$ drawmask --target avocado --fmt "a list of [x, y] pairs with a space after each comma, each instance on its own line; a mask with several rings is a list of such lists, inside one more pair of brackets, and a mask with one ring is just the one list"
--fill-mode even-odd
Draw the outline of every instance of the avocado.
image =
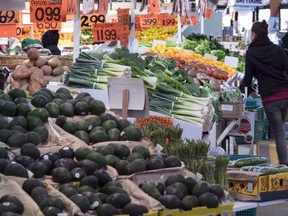
[[81, 194], [88, 199], [90, 204], [90, 209], [92, 210], [96, 210], [99, 206], [100, 205], [102, 204], [102, 200], [100, 198], [96, 193], [90, 192], [85, 192]]
[[95, 143], [104, 142], [109, 140], [109, 138], [106, 132], [98, 130], [99, 131], [91, 132], [89, 134], [89, 139], [90, 143], [94, 144]]
[[53, 99], [53, 95], [51, 91], [51, 95], [49, 92], [45, 91], [44, 91], [40, 89], [41, 90], [36, 91], [38, 92], [33, 93], [32, 98], [36, 96], [37, 95], [41, 95], [45, 97], [46, 97], [49, 102]]
[[62, 212], [65, 208], [65, 205], [61, 198], [55, 197], [51, 197], [53, 196], [45, 198], [40, 202], [39, 206], [41, 210], [43, 210], [47, 207], [51, 206], [61, 210]]
[[10, 203], [14, 203], [17, 207], [17, 212], [15, 213], [23, 213], [24, 209], [24, 205], [23, 204], [17, 197], [17, 196], [10, 194], [5, 194], [7, 195], [3, 195], [0, 199], [0, 203], [6, 203], [6, 202]]
[[66, 122], [67, 121], [67, 117], [63, 115], [59, 115], [56, 119], [55, 124], [62, 128]]
[[34, 128], [33, 131], [37, 133], [40, 137], [40, 140], [42, 144], [46, 143], [46, 140], [47, 142], [49, 136], [49, 132], [47, 128], [44, 126], [38, 126]]
[[77, 161], [80, 161], [86, 158], [86, 157], [89, 153], [93, 152], [93, 150], [87, 147], [80, 147], [76, 149], [74, 153], [75, 155], [75, 159], [76, 157]]
[[129, 162], [131, 162], [135, 160], [135, 159], [139, 159], [140, 158], [144, 159], [143, 155], [137, 152], [132, 152], [134, 153], [129, 154], [127, 158], [125, 159]]
[[127, 127], [121, 132], [120, 140], [123, 141], [129, 140], [130, 141], [141, 141], [142, 139], [142, 132], [140, 128], [134, 125], [131, 125]]
[[125, 205], [122, 209], [123, 214], [126, 214], [130, 216], [137, 216], [142, 215], [146, 213], [148, 213], [148, 208], [146, 206], [138, 204], [132, 203], [128, 203], [130, 204]]
[[35, 145], [39, 145], [41, 142], [41, 138], [39, 134], [37, 132], [33, 131], [28, 131], [26, 134], [28, 141], [28, 143], [31, 143]]
[[174, 187], [171, 185], [165, 188], [164, 194], [169, 195], [173, 195], [179, 198], [179, 200], [182, 200], [183, 199], [185, 195], [182, 190], [176, 187]]
[[39, 187], [43, 187], [43, 188], [45, 187], [43, 182], [39, 179], [33, 178], [29, 178], [25, 180], [22, 185], [22, 189], [28, 194], [30, 195], [30, 194], [34, 188]]
[[13, 213], [17, 213], [18, 209], [17, 205], [14, 203], [7, 202], [5, 203], [0, 203], [0, 214], [1, 216], [5, 213], [9, 212]]
[[72, 195], [70, 198], [70, 200], [74, 202], [81, 210], [84, 213], [88, 212], [90, 208], [90, 204], [88, 199], [84, 196], [80, 194], [75, 194], [77, 195]]
[[137, 172], [141, 172], [146, 170], [146, 164], [141, 160], [143, 159], [135, 159], [135, 160], [128, 164], [125, 168], [125, 173], [128, 175], [130, 175]]
[[22, 133], [18, 132], [20, 133], [15, 133], [10, 136], [7, 141], [7, 145], [10, 147], [17, 147], [19, 148], [26, 143], [27, 143], [28, 140], [26, 134]]
[[130, 153], [130, 151], [129, 147], [125, 146], [127, 145], [116, 143], [109, 143], [108, 145], [113, 147], [114, 149], [114, 154], [121, 159], [126, 159]]
[[66, 94], [62, 93], [56, 93], [53, 95], [53, 99], [57, 99], [56, 98], [60, 99], [65, 103], [68, 99], [69, 101], [69, 99]]
[[57, 167], [52, 169], [51, 174], [53, 181], [54, 181], [61, 184], [70, 182], [71, 178], [70, 180], [70, 173], [66, 168], [62, 167]]
[[[90, 101], [90, 104], [88, 100], [89, 105], [89, 109], [91, 113], [92, 114], [96, 115], [100, 115], [106, 111], [106, 109], [105, 105], [102, 101], [95, 99], [94, 99]], [[82, 101], [86, 101], [85, 100], [86, 97], [82, 99]], [[87, 97], [89, 97], [88, 95]]]
[[56, 94], [61, 93], [66, 95], [68, 99], [72, 99], [73, 98], [71, 94], [70, 90], [64, 87], [61, 87], [56, 90]]
[[196, 184], [198, 183], [195, 179], [191, 177], [189, 177], [185, 178], [182, 182], [184, 183], [182, 184], [185, 184], [188, 190], [188, 194], [192, 194], [193, 193], [193, 189]]
[[44, 125], [43, 121], [39, 118], [35, 116], [29, 116], [29, 114], [26, 118], [27, 120], [27, 126], [29, 130], [35, 130], [33, 129], [39, 126], [44, 126]]
[[45, 108], [49, 114], [49, 117], [54, 118], [58, 118], [58, 117], [60, 114], [60, 107], [54, 102], [50, 102], [46, 104], [45, 107]]
[[209, 192], [201, 194], [198, 198], [201, 206], [206, 206], [208, 208], [217, 208], [219, 205], [219, 201], [218, 197], [214, 194]]
[[81, 186], [79, 187], [87, 185], [95, 189], [98, 189], [99, 188], [99, 184], [98, 184], [99, 182], [97, 177], [92, 175], [88, 176], [86, 176], [81, 179], [80, 182], [79, 186]]
[[59, 209], [51, 206], [47, 206], [49, 207], [44, 208], [42, 211], [45, 216], [56, 216], [61, 213], [63, 212]]
[[63, 146], [65, 147], [61, 147], [58, 151], [59, 154], [61, 158], [72, 158], [73, 160], [74, 156], [74, 149], [68, 146]]
[[47, 122], [49, 116], [49, 112], [44, 108], [36, 108], [32, 110], [28, 113], [28, 116], [33, 116], [37, 117], [42, 120], [43, 123]]
[[73, 195], [78, 194], [78, 190], [72, 187], [68, 187], [64, 188], [61, 192], [62, 193], [67, 197], [69, 198], [69, 197]]
[[84, 185], [78, 188], [78, 193], [81, 194], [85, 192], [89, 192], [96, 193], [96, 189], [95, 189], [92, 187], [88, 185]]
[[102, 204], [98, 207], [96, 211], [97, 215], [98, 216], [113, 216], [119, 214], [117, 210], [117, 208], [116, 208], [112, 205], [107, 203], [103, 203], [105, 204]]
[[77, 128], [76, 123], [72, 122], [66, 121], [63, 126], [63, 130], [64, 130], [69, 133], [72, 134], [74, 134], [77, 130]]
[[41, 186], [36, 186], [38, 187], [33, 188], [30, 194], [31, 197], [39, 206], [41, 202], [45, 199], [49, 197], [48, 191], [46, 190], [47, 189]]
[[225, 197], [225, 193], [224, 190], [221, 185], [217, 184], [213, 184], [209, 185], [209, 192], [215, 194], [218, 198], [219, 199], [223, 199]]
[[171, 185], [176, 182], [182, 182], [186, 179], [185, 178], [182, 174], [177, 174], [179, 173], [175, 174], [169, 175], [165, 181], [165, 185], [167, 188], [170, 184]]
[[17, 155], [17, 154], [13, 157], [13, 161], [18, 163], [25, 167], [26, 168], [35, 161], [34, 159], [29, 156], [25, 155]]
[[108, 130], [107, 133], [109, 141], [118, 141], [120, 138], [120, 133], [121, 133], [119, 129], [117, 128], [112, 128]]
[[78, 138], [84, 142], [89, 145], [90, 144], [89, 135], [86, 131], [83, 131], [80, 130], [76, 131], [73, 135]]
[[75, 98], [74, 98], [77, 102], [82, 100], [83, 98], [87, 96], [92, 96], [87, 92], [81, 92], [77, 94]]
[[201, 182], [196, 184], [193, 189], [192, 194], [198, 197], [202, 194], [209, 192], [209, 184], [207, 182], [203, 181]]
[[2, 115], [7, 117], [11, 117], [15, 116], [16, 112], [16, 104], [14, 102], [10, 101], [5, 101], [1, 106], [1, 111]]
[[92, 130], [93, 126], [92, 123], [88, 122], [90, 121], [85, 120], [81, 120], [76, 122], [77, 131], [86, 131], [84, 132], [88, 133]]
[[23, 103], [28, 104], [27, 98], [25, 97], [18, 97], [14, 99], [14, 103], [17, 104], [15, 105]]
[[181, 203], [182, 209], [186, 211], [193, 209], [194, 207], [198, 207], [199, 205], [199, 201], [197, 197], [193, 195], [187, 195], [182, 199]]
[[93, 152], [89, 153], [86, 157], [86, 159], [90, 160], [97, 164], [98, 169], [105, 168], [106, 168], [106, 164], [107, 162], [105, 156], [104, 156], [101, 154], [97, 152]]
[[18, 125], [14, 125], [16, 126], [13, 126], [9, 129], [11, 130], [13, 134], [21, 132], [20, 133], [26, 134], [27, 132], [28, 131], [24, 128]]
[[41, 155], [40, 159], [45, 159], [49, 160], [54, 163], [55, 161], [61, 158], [59, 153], [57, 152], [48, 152], [48, 153]]
[[130, 163], [126, 160], [120, 160], [116, 162], [114, 166], [114, 167], [117, 171], [119, 175], [125, 175], [126, 173], [125, 167]]
[[161, 195], [161, 194], [156, 186], [152, 184], [148, 183], [144, 183], [140, 185], [139, 184], [140, 189], [147, 194], [157, 200], [158, 200], [158, 199]]
[[40, 151], [37, 146], [36, 146], [32, 143], [26, 143], [21, 147], [20, 151], [21, 155], [25, 155], [29, 156], [35, 160], [39, 159], [40, 157], [40, 153], [41, 155]]
[[23, 116], [15, 116], [9, 123], [9, 128], [12, 128], [14, 126], [20, 126], [26, 129], [27, 127], [27, 121], [25, 117]]
[[86, 172], [88, 176], [93, 174], [96, 169], [98, 169], [98, 165], [94, 162], [90, 160], [86, 159], [79, 161], [77, 166], [83, 168]]
[[77, 166], [77, 162], [75, 161], [73, 160], [75, 159], [69, 158], [59, 158], [61, 159], [57, 159], [53, 164], [54, 167], [62, 167], [66, 168], [69, 172]]
[[159, 197], [158, 201], [164, 206], [168, 209], [177, 209], [181, 207], [181, 202], [179, 198], [177, 196], [173, 195], [163, 195]]
[[146, 159], [150, 157], [150, 153], [149, 149], [144, 146], [138, 145], [132, 148], [132, 153], [136, 152], [142, 155], [144, 159]]
[[163, 158], [159, 156], [154, 156], [147, 159], [147, 170], [152, 170], [161, 169], [165, 168], [165, 163]]
[[106, 121], [107, 120], [113, 120], [117, 122], [118, 118], [117, 120], [117, 117], [107, 112], [105, 112], [99, 115], [99, 116], [102, 122]]
[[42, 95], [39, 94], [39, 95], [32, 96], [31, 103], [34, 107], [38, 108], [40, 107], [44, 108], [46, 104], [50, 102], [48, 98], [46, 96]]
[[102, 122], [102, 121], [99, 116], [94, 116], [90, 117], [86, 120], [85, 121], [89, 122], [92, 127], [90, 130], [90, 132], [92, 128], [99, 126], [101, 126]]
[[74, 108], [75, 108], [74, 111], [76, 115], [87, 115], [89, 112], [89, 104], [87, 102], [83, 101], [78, 101], [80, 102], [77, 102]]
[[104, 187], [100, 188], [100, 192], [104, 193], [108, 196], [112, 194], [118, 193], [122, 193], [128, 195], [127, 191], [122, 188], [123, 187], [113, 186], [106, 186], [103, 188]]
[[82, 168], [78, 167], [75, 168], [70, 171], [71, 182], [72, 181], [80, 181], [83, 177], [87, 176], [87, 175], [86, 171]]
[[8, 152], [6, 148], [2, 147], [0, 147], [0, 158], [7, 159], [9, 158]]
[[26, 97], [26, 93], [23, 89], [19, 88], [15, 88], [11, 89], [8, 93], [9, 97], [10, 95], [13, 100], [19, 97], [23, 97], [24, 98]]
[[116, 162], [120, 160], [121, 159], [116, 156], [111, 154], [110, 154], [105, 156], [107, 166], [108, 165], [114, 167], [116, 163]]
[[118, 129], [121, 131], [125, 129], [127, 127], [131, 125], [131, 122], [129, 120], [125, 119], [121, 119], [117, 120]]
[[112, 147], [114, 146], [106, 145], [105, 146], [97, 147], [95, 151], [105, 156], [108, 155], [114, 155], [115, 153], [115, 149]]
[[3, 173], [5, 168], [8, 163], [11, 163], [7, 160], [9, 159], [6, 159], [0, 158], [0, 173]]
[[46, 164], [43, 163], [39, 161], [37, 161], [33, 163], [28, 166], [27, 169], [31, 171], [33, 173], [33, 177], [36, 178], [41, 178], [46, 175], [47, 169]]
[[31, 110], [31, 108], [29, 104], [27, 103], [28, 104], [24, 103], [19, 103], [21, 104], [17, 104], [16, 107], [16, 111], [15, 115], [19, 116], [23, 116], [26, 117]]
[[172, 167], [181, 167], [182, 165], [182, 163], [179, 157], [172, 155], [170, 156], [169, 156], [164, 159], [165, 165], [167, 168]]
[[6, 143], [10, 136], [12, 136], [13, 132], [11, 130], [7, 129], [0, 129], [0, 141]]
[[[54, 98], [54, 99], [53, 98], [51, 102], [56, 103], [59, 106], [59, 109], [60, 109], [60, 106], [65, 102], [61, 98]], [[59, 111], [61, 111], [59, 110]]]
[[93, 174], [93, 175], [97, 177], [98, 181], [98, 183], [101, 187], [105, 185], [107, 183], [114, 180], [112, 178], [105, 170], [101, 169], [96, 170]]
[[126, 205], [131, 202], [131, 199], [129, 195], [122, 193], [114, 193], [110, 195], [106, 198], [106, 203], [113, 205], [116, 209], [122, 208]]
[[46, 175], [50, 175], [51, 171], [53, 167], [53, 162], [48, 159], [43, 159], [43, 158], [38, 161], [41, 162], [45, 164], [47, 169], [46, 171]]
[[74, 115], [74, 106], [72, 104], [68, 103], [63, 103], [60, 107], [59, 109], [60, 115], [63, 115], [67, 117], [73, 117]]

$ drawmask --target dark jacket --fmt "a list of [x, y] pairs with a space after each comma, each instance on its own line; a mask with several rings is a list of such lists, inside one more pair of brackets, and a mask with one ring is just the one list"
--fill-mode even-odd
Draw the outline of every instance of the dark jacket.
[[61, 52], [59, 48], [58, 47], [58, 43], [60, 35], [59, 34], [58, 30], [47, 30], [42, 36], [42, 41], [43, 47], [49, 49], [51, 51], [52, 55], [61, 55]]
[[255, 39], [250, 45], [246, 53], [246, 57], [245, 74], [243, 79], [241, 82], [241, 86], [250, 87], [253, 77], [257, 78], [258, 84], [258, 89], [262, 99], [275, 93], [288, 88], [288, 58], [281, 47], [272, 43], [267, 36], [263, 36]]

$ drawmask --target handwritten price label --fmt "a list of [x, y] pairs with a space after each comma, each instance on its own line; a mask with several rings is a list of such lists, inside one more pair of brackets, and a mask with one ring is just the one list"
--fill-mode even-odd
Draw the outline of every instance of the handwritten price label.
[[33, 22], [59, 22], [66, 21], [66, 12], [68, 11], [65, 11], [65, 17], [64, 14], [62, 14], [61, 10], [62, 6], [62, 2], [60, 1], [51, 2], [48, 0], [34, 0], [30, 2], [30, 21]]
[[94, 42], [98, 42], [113, 41], [117, 41], [119, 36], [119, 27], [118, 23], [97, 23], [93, 25], [93, 34]]
[[20, 22], [20, 12], [18, 11], [14, 11], [11, 10], [7, 11], [0, 11], [0, 24], [16, 24]]
[[159, 17], [160, 25], [165, 26], [175, 26], [177, 23], [177, 16], [163, 15], [165, 16], [161, 16]]
[[82, 15], [80, 21], [81, 19], [81, 22], [80, 27], [83, 28], [92, 28], [95, 23], [105, 23], [105, 15], [99, 14], [93, 14], [89, 15]]
[[38, 23], [33, 23], [33, 27], [34, 29], [43, 30], [60, 30], [61, 28], [61, 23], [59, 22], [36, 22]]
[[149, 28], [156, 25], [158, 21], [158, 19], [157, 15], [140, 15], [140, 24], [141, 28]]

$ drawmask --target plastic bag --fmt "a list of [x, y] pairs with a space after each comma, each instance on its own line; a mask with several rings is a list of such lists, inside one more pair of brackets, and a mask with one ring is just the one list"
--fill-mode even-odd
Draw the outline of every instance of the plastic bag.
[[94, 9], [94, 0], [83, 0], [83, 13], [84, 15], [91, 14], [93, 13]]

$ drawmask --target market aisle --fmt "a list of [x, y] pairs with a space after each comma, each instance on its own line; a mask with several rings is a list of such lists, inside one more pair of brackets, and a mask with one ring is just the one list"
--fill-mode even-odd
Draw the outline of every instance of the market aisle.
[[288, 214], [288, 201], [287, 201], [284, 203], [273, 205], [271, 205], [260, 207], [257, 208], [256, 216], [287, 216]]

